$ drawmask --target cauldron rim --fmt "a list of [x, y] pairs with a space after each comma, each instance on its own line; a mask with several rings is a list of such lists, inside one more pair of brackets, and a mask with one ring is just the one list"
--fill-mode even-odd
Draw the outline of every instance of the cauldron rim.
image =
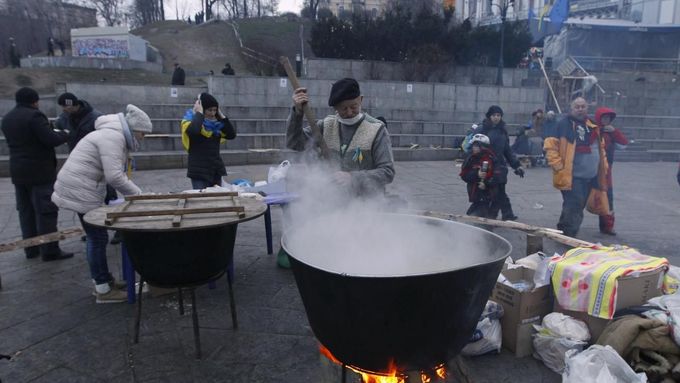
[[444, 274], [474, 268], [479, 266], [493, 263], [506, 258], [512, 253], [512, 245], [508, 240], [497, 234], [475, 226], [459, 222], [447, 220], [440, 218], [408, 213], [377, 213], [387, 215], [398, 215], [427, 220], [445, 222], [448, 224], [463, 226], [469, 229], [480, 231], [486, 235], [490, 235], [498, 239], [507, 246], [507, 251], [502, 255], [490, 260], [469, 264], [464, 267], [438, 270], [430, 272], [397, 274], [387, 275], [378, 275], [364, 274], [340, 272], [315, 265], [298, 257], [290, 251], [287, 242], [288, 235], [295, 230], [293, 229], [284, 232], [281, 238], [281, 245], [286, 254], [301, 263], [318, 270], [332, 274], [355, 278], [368, 278], [373, 279], [380, 278], [384, 279], [397, 278], [420, 277]]

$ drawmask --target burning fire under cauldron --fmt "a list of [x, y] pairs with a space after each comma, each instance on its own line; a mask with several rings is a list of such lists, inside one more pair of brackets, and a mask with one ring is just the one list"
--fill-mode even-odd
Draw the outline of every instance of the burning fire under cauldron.
[[351, 225], [332, 213], [289, 230], [282, 238], [282, 247], [290, 257], [291, 265], [310, 325], [320, 344], [321, 352], [332, 361], [361, 375], [364, 383], [417, 383], [442, 382], [447, 380], [446, 365], [465, 345], [473, 332], [506, 258], [511, 251], [510, 243], [498, 235], [472, 226], [440, 219], [407, 214], [359, 213]]

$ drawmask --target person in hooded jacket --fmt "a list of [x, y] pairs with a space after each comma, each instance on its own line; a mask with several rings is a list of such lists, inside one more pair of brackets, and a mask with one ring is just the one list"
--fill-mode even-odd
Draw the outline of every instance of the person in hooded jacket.
[[524, 171], [510, 146], [508, 133], [505, 127], [505, 123], [502, 119], [503, 115], [503, 111], [498, 105], [492, 105], [488, 110], [486, 114], [486, 118], [475, 132], [486, 135], [490, 141], [490, 147], [496, 156], [498, 172], [497, 179], [497, 196], [494, 202], [490, 207], [490, 218], [495, 219], [500, 209], [502, 220], [516, 220], [518, 217], [514, 214], [510, 200], [506, 193], [506, 189], [508, 169], [508, 164], [514, 169], [514, 173], [522, 178], [524, 177]]
[[127, 301], [127, 293], [123, 291], [124, 285], [116, 283], [108, 268], [106, 253], [108, 238], [107, 230], [88, 224], [83, 218], [86, 213], [103, 205], [106, 194], [106, 183], [125, 195], [141, 194], [140, 188], [131, 181], [124, 169], [130, 169], [130, 151], [136, 151], [145, 134], [152, 132], [152, 123], [147, 114], [136, 106], [129, 104], [126, 108], [125, 114], [121, 113], [100, 116], [95, 122], [95, 131], [82, 138], [71, 153], [57, 176], [52, 201], [61, 208], [71, 210], [77, 213], [87, 237], [86, 251], [91, 277], [95, 283], [96, 303], [114, 303]]
[[193, 109], [187, 110], [181, 122], [182, 144], [188, 152], [188, 164], [187, 175], [191, 180], [192, 188], [198, 190], [217, 185], [221, 185], [222, 177], [227, 174], [223, 160], [220, 154], [220, 143], [236, 138], [237, 134], [236, 130], [229, 120], [219, 109], [219, 105], [216, 99], [208, 93], [201, 93], [195, 103]]
[[618, 129], [611, 125], [616, 116], [614, 110], [605, 107], [601, 107], [596, 110], [595, 119], [600, 131], [604, 143], [608, 166], [606, 177], [607, 183], [607, 194], [609, 202], [610, 215], [599, 215], [599, 228], [601, 233], [612, 235], [616, 235], [614, 228], [615, 218], [614, 213], [612, 168], [614, 160], [614, 153], [616, 149], [625, 149], [629, 142], [625, 135]]
[[471, 151], [469, 155], [465, 160], [462, 166], [460, 174], [461, 179], [466, 182], [470, 206], [466, 213], [468, 215], [489, 218], [489, 211], [491, 206], [495, 201], [497, 192], [496, 179], [496, 175], [499, 171], [495, 154], [489, 147], [490, 142], [488, 137], [482, 134], [475, 134], [470, 141], [471, 147]]

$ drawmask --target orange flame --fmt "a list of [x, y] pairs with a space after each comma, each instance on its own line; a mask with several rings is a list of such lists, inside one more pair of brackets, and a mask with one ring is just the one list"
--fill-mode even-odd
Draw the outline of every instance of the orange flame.
[[[406, 383], [406, 377], [399, 373], [396, 365], [392, 360], [388, 366], [388, 371], [379, 373], [370, 372], [349, 365], [345, 365], [332, 354], [326, 347], [321, 344], [319, 344], [320, 353], [327, 357], [331, 361], [336, 364], [345, 366], [352, 371], [362, 376], [362, 383]], [[440, 364], [433, 369], [438, 378], [445, 379], [447, 378], [447, 373], [445, 364]], [[421, 379], [422, 383], [432, 383], [432, 378], [424, 372], [421, 372]]]
[[319, 349], [320, 353], [327, 357], [329, 360], [336, 364], [342, 365], [343, 363], [333, 356], [332, 354], [324, 345], [320, 344], [319, 345]]
[[444, 364], [438, 365], [440, 366], [435, 367], [435, 372], [439, 378], [444, 379], [448, 378], [447, 377], [447, 373], [446, 368]]
[[361, 375], [363, 383], [405, 383], [405, 377], [399, 374], [396, 365], [391, 360], [386, 373], [375, 374], [367, 372], [351, 366], [346, 366], [351, 370]]

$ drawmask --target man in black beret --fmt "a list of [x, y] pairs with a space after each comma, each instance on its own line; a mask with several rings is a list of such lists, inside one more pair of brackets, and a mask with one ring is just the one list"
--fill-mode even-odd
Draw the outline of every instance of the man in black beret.
[[[366, 196], [384, 194], [386, 185], [392, 182], [395, 174], [390, 137], [384, 123], [362, 111], [362, 97], [357, 80], [345, 78], [333, 83], [327, 104], [337, 112], [318, 121], [317, 125], [330, 152], [330, 159], [338, 164], [341, 169], [334, 174], [334, 181], [341, 187], [347, 188], [357, 196]], [[293, 95], [294, 107], [288, 119], [287, 132], [287, 147], [294, 150], [301, 151], [307, 147], [312, 135], [310, 127], [302, 128], [303, 114], [303, 105], [309, 102], [306, 88], [297, 88]]]
[[[58, 208], [51, 200], [56, 175], [57, 162], [54, 148], [66, 142], [68, 138], [68, 131], [52, 129], [48, 119], [39, 109], [39, 95], [34, 89], [24, 87], [18, 90], [15, 95], [16, 106], [2, 118], [2, 130], [10, 150], [10, 176], [15, 188], [17, 209], [23, 238], [28, 238], [57, 231]], [[63, 252], [55, 241], [36, 247], [25, 248], [26, 257], [30, 259], [40, 256], [44, 262], [69, 258], [74, 254]]]

